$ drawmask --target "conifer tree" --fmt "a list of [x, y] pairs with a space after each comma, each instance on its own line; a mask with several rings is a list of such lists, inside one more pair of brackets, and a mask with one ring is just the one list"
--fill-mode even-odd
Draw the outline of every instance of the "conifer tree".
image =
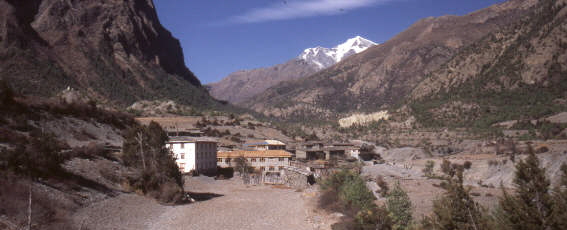
[[500, 229], [528, 230], [537, 229], [553, 229], [554, 223], [552, 213], [553, 204], [550, 192], [550, 183], [545, 174], [545, 169], [540, 167], [540, 162], [533, 152], [524, 160], [521, 160], [516, 166], [516, 172], [514, 180], [516, 194], [512, 195], [503, 189], [503, 196], [500, 201], [500, 207], [495, 211], [495, 216]]
[[454, 176], [448, 175], [447, 182], [448, 180], [447, 190], [446, 194], [441, 198], [434, 201], [433, 215], [430, 219], [426, 219], [424, 225], [432, 229], [449, 230], [480, 230], [489, 229], [487, 218], [482, 213], [482, 209], [472, 198], [469, 194], [469, 190], [463, 186], [463, 175], [464, 167], [456, 167], [459, 165], [452, 165], [451, 170], [444, 170], [448, 172], [450, 171]]
[[411, 223], [412, 219], [412, 204], [407, 193], [403, 190], [398, 181], [393, 189], [389, 192], [387, 199], [387, 208], [390, 214], [393, 223], [392, 230], [400, 230], [407, 229]]
[[553, 217], [555, 225], [554, 228], [557, 229], [567, 229], [567, 165], [563, 164], [561, 167], [561, 174], [562, 172], [560, 183], [555, 189], [553, 195], [554, 204], [553, 209]]

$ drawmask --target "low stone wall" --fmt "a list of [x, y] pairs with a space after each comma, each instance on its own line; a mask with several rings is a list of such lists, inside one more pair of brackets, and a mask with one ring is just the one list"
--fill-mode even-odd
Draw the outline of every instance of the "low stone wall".
[[315, 178], [313, 174], [309, 174], [298, 172], [293, 170], [285, 169], [280, 175], [272, 174], [248, 174], [243, 176], [242, 179], [244, 184], [252, 185], [271, 184], [282, 184], [292, 188], [299, 189], [304, 189], [310, 186], [315, 183]]
[[283, 181], [286, 186], [297, 189], [304, 189], [312, 185], [315, 181], [315, 180], [312, 174], [308, 175], [307, 175], [290, 170], [286, 169], [283, 177]]

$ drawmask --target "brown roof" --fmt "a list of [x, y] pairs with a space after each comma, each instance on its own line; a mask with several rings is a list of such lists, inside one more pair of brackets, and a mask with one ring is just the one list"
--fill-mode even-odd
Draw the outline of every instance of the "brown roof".
[[259, 157], [292, 157], [291, 153], [288, 152], [283, 150], [270, 150], [256, 151], [252, 151], [238, 150], [240, 151], [224, 152], [217, 152], [217, 158], [235, 158], [240, 157], [242, 156], [246, 158]]

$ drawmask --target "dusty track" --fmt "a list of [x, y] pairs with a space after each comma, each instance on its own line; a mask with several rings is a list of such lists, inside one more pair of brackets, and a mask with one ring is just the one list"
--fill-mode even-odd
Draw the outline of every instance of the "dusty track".
[[196, 197], [204, 200], [191, 204], [174, 206], [167, 206], [161, 205], [150, 199], [130, 194], [126, 194], [97, 203], [78, 212], [74, 218], [76, 229], [190, 229], [194, 230], [203, 229], [212, 230], [219, 229], [269, 229], [273, 230], [282, 229], [314, 229], [309, 220], [309, 212], [308, 201], [303, 197], [301, 192], [290, 189], [275, 188], [271, 186], [244, 186], [237, 179], [216, 181], [211, 178], [203, 177], [187, 177], [185, 186], [187, 191], [197, 193]]

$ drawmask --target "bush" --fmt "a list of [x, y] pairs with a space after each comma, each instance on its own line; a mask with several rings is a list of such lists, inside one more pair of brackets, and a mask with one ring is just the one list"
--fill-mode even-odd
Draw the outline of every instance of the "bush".
[[434, 176], [433, 171], [435, 164], [435, 162], [431, 160], [428, 160], [423, 170], [422, 171], [425, 175], [427, 177], [432, 177]]
[[463, 166], [465, 170], [467, 170], [471, 168], [472, 164], [473, 163], [469, 161], [465, 161], [467, 162], [464, 162]]
[[2, 80], [0, 80], [0, 108], [3, 108], [11, 106], [13, 103], [14, 105], [14, 94], [13, 90], [9, 86], [6, 81]]
[[29, 136], [24, 145], [20, 145], [12, 150], [4, 150], [1, 156], [6, 163], [7, 161], [7, 168], [19, 174], [29, 174], [33, 177], [43, 177], [55, 175], [61, 172], [61, 165], [67, 158], [60, 152], [65, 146], [56, 139], [53, 134], [45, 133], [32, 133], [30, 138]]
[[372, 192], [366, 187], [366, 183], [357, 173], [347, 170], [342, 170], [332, 174], [326, 178], [320, 181], [322, 193], [319, 199], [319, 206], [323, 208], [345, 213], [348, 218], [346, 222], [335, 224], [332, 229], [338, 229], [346, 227], [350, 229], [390, 229], [391, 225], [391, 221], [386, 210], [382, 207], [378, 207], [374, 202], [375, 198]]
[[97, 157], [103, 157], [108, 159], [111, 157], [109, 151], [105, 150], [104, 145], [95, 143], [96, 142], [92, 142], [88, 144], [89, 145], [74, 148], [69, 155], [72, 157], [78, 157], [88, 159], [93, 159]]
[[386, 197], [387, 196], [389, 192], [389, 188], [387, 183], [382, 176], [377, 176], [375, 180], [376, 180], [376, 184], [380, 187], [380, 194], [382, 197]]
[[412, 204], [407, 193], [403, 190], [398, 182], [389, 194], [387, 198], [387, 208], [390, 214], [393, 223], [392, 230], [403, 230], [408, 228], [412, 221]]

